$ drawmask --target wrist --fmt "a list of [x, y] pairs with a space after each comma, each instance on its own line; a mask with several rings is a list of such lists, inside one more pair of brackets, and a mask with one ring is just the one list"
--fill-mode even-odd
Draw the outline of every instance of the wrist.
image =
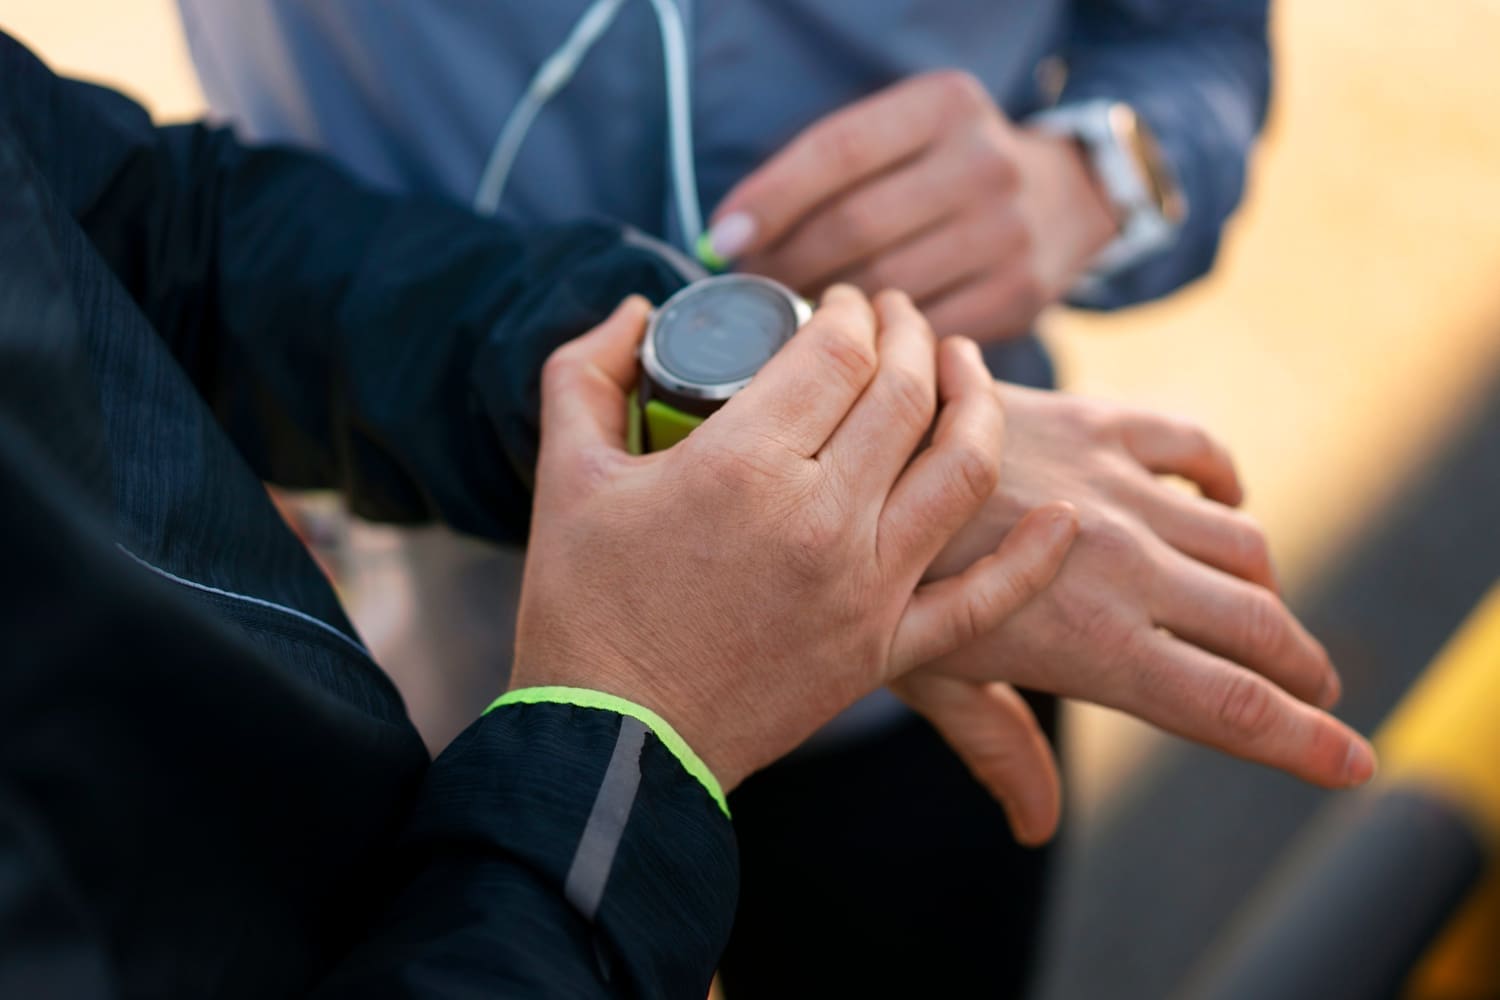
[[1073, 288], [1074, 294], [1088, 300], [1098, 294], [1099, 282], [1169, 248], [1188, 210], [1185, 197], [1164, 151], [1148, 124], [1126, 103], [1101, 99], [1061, 105], [1031, 117], [1029, 127], [1077, 142], [1088, 171], [1106, 199], [1116, 223], [1117, 235], [1088, 261], [1085, 279]]
[[725, 816], [730, 816], [724, 787], [713, 767], [679, 731], [676, 727], [658, 712], [638, 699], [592, 688], [561, 685], [513, 687], [489, 706], [485, 713], [510, 705], [525, 704], [560, 704], [608, 712], [640, 721], [677, 760], [688, 774], [698, 781]]
[[1077, 138], [1028, 127], [1025, 132], [1043, 158], [1043, 168], [1053, 179], [1060, 193], [1059, 206], [1070, 224], [1062, 228], [1074, 237], [1074, 261], [1081, 271], [1120, 233], [1120, 221], [1108, 192], [1094, 171], [1087, 151]]
[[714, 663], [690, 673], [675, 669], [670, 662], [636, 655], [629, 650], [648, 648], [644, 639], [604, 642], [597, 635], [587, 638], [575, 627], [564, 643], [557, 643], [530, 629], [522, 629], [507, 694], [522, 689], [547, 688], [586, 689], [642, 706], [662, 718], [699, 757], [725, 792], [733, 789], [755, 768], [744, 766], [736, 749], [731, 727], [722, 724], [721, 712], [723, 697], [713, 682]]

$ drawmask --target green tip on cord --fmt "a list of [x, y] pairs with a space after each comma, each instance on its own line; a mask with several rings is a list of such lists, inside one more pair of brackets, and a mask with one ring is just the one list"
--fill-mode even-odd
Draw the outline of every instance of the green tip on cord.
[[706, 231], [698, 237], [695, 249], [696, 256], [700, 263], [715, 273], [722, 273], [728, 269], [729, 262], [717, 254], [712, 245], [711, 232]]

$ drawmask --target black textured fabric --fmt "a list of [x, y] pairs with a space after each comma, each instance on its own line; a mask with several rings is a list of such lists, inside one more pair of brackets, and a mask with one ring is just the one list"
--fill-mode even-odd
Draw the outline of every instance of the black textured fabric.
[[[1043, 896], [1054, 850], [1021, 848], [1011, 836], [1003, 811], [927, 723], [914, 717], [890, 732], [837, 749], [796, 754], [751, 777], [731, 796], [741, 852], [742, 889], [733, 935], [722, 963], [727, 1000], [791, 997], [1022, 997], [1033, 972]], [[1056, 735], [1056, 699], [1031, 698], [1032, 705], [1050, 738]]]
[[13, 41], [0, 35], [0, 552], [0, 997], [703, 996], [733, 911], [736, 873], [732, 830], [704, 790], [649, 736], [638, 794], [597, 921], [588, 926], [564, 902], [561, 883], [620, 726], [611, 713], [542, 705], [492, 712], [431, 764], [394, 688], [358, 644], [334, 594], [269, 504], [259, 478], [344, 486], [365, 510], [403, 519], [438, 515], [496, 539], [525, 532], [539, 365], [555, 343], [594, 322], [627, 290], [666, 293], [677, 281], [669, 266], [602, 225], [528, 236], [438, 205], [388, 199], [360, 190], [318, 159], [286, 151], [247, 152], [226, 133], [191, 127], [155, 131], [139, 109], [114, 93], [57, 79]]

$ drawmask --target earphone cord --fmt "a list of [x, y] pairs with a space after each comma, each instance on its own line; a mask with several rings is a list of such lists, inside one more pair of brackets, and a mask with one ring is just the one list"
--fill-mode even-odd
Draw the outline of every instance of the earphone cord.
[[[577, 21], [564, 43], [541, 64], [503, 125], [484, 167], [472, 204], [475, 211], [487, 215], [496, 213], [518, 153], [538, 113], [575, 75], [585, 57], [615, 19], [626, 0], [596, 0]], [[686, 36], [680, 12], [675, 0], [650, 0], [660, 30], [664, 59], [669, 156], [682, 248], [692, 248], [702, 231], [702, 213], [698, 200], [693, 148], [689, 65]]]

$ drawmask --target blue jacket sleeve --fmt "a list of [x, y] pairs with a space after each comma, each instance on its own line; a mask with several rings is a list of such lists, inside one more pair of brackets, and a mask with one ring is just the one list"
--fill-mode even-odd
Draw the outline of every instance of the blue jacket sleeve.
[[1249, 154], [1267, 113], [1271, 82], [1267, 0], [1086, 0], [1080, 3], [1066, 55], [1070, 73], [1061, 99], [1064, 103], [1100, 97], [1130, 102], [1156, 133], [1188, 199], [1189, 215], [1174, 245], [1112, 277], [1088, 305], [1108, 309], [1159, 297], [1208, 272], [1214, 262], [1224, 224], [1243, 196]]

